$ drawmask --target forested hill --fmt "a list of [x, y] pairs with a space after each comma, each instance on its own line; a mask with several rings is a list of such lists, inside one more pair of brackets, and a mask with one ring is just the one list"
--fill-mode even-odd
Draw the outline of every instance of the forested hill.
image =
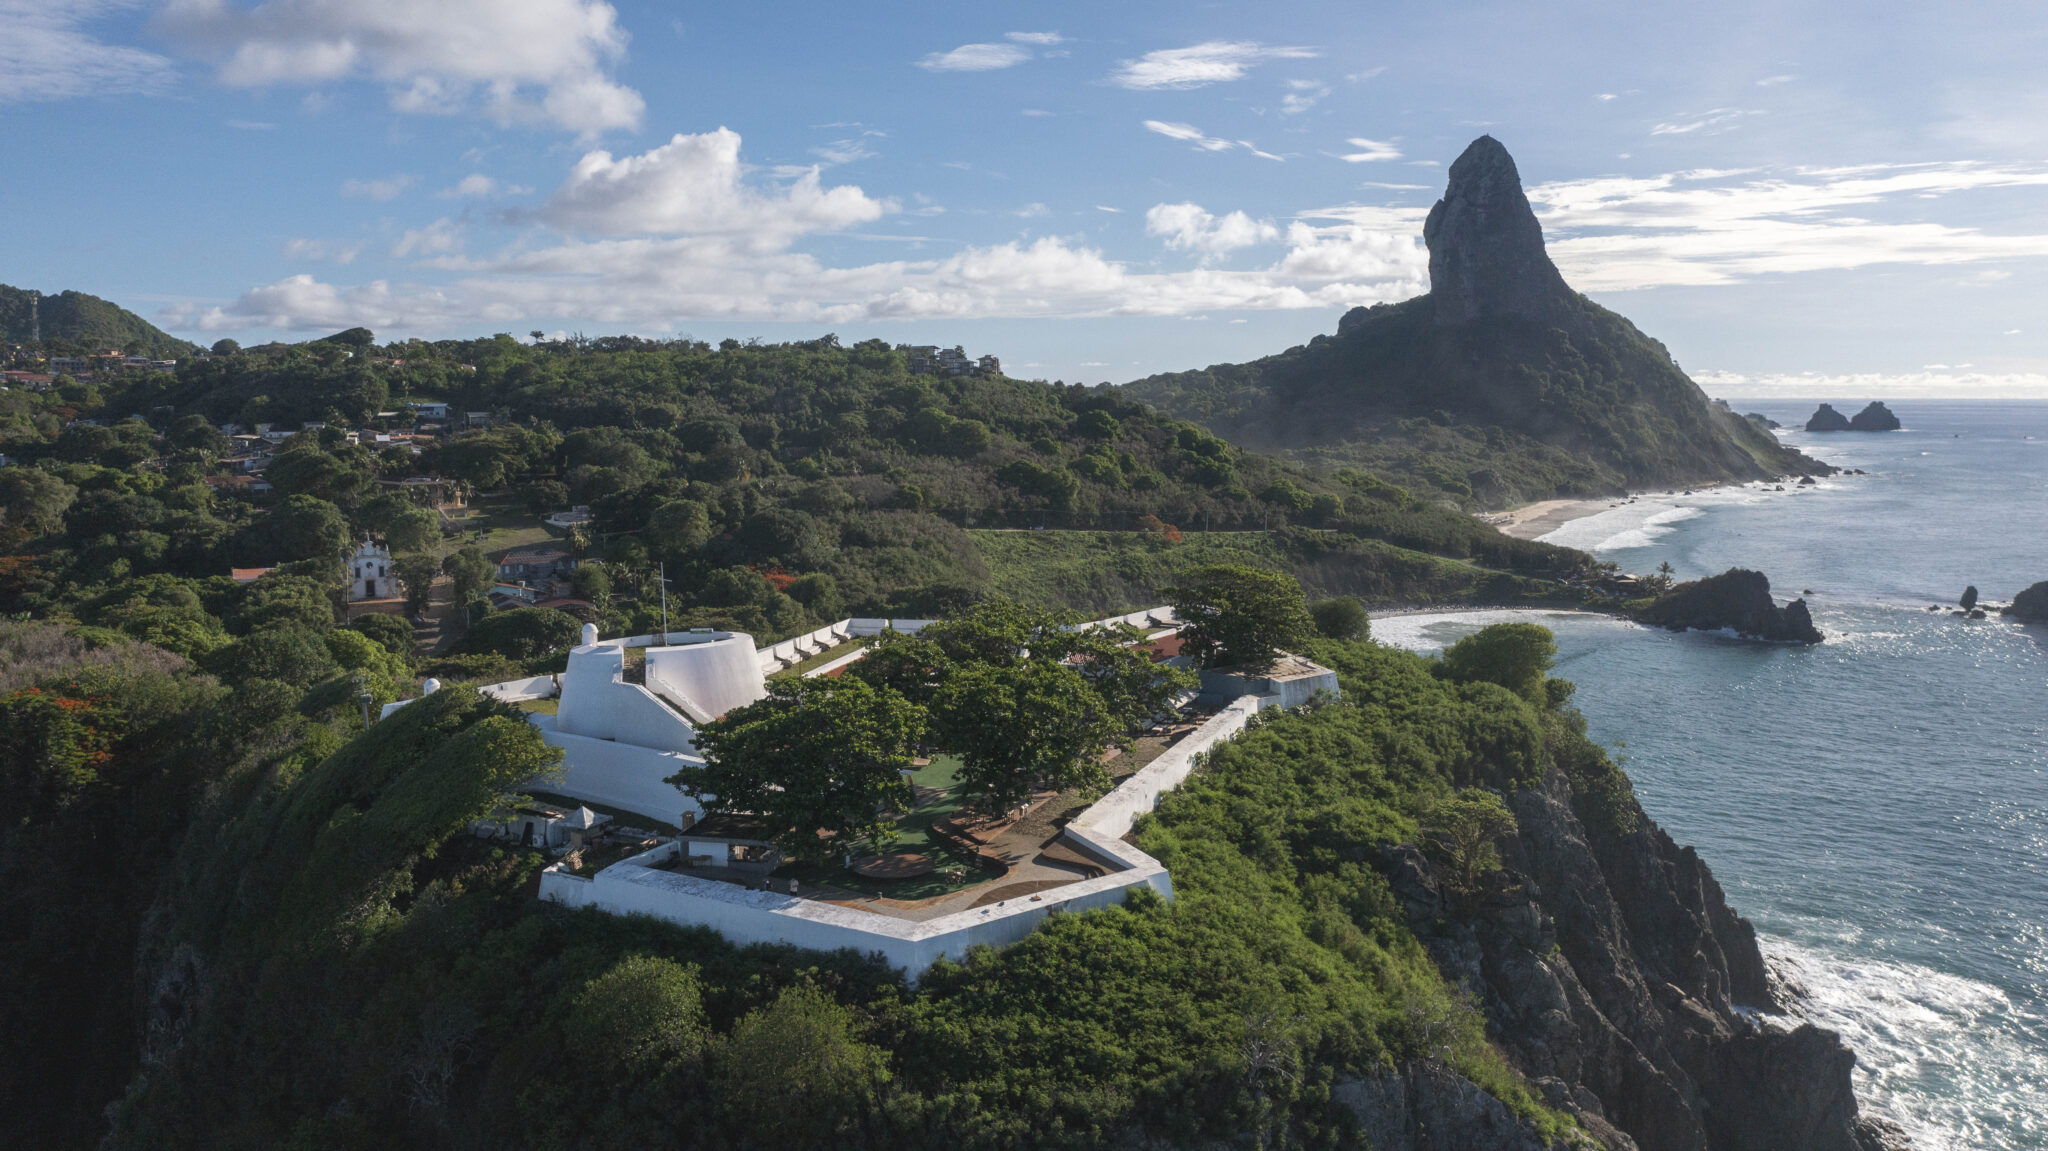
[[[361, 529], [379, 526], [360, 514], [378, 479], [422, 472], [460, 481], [476, 493], [508, 493], [539, 513], [577, 503], [593, 506], [604, 558], [636, 569], [664, 559], [683, 603], [718, 608], [741, 594], [712, 577], [735, 568], [831, 576], [836, 592], [812, 609], [910, 613], [941, 610], [995, 590], [1064, 606], [1117, 607], [1062, 588], [1015, 586], [983, 556], [984, 529], [1050, 529], [1038, 539], [1072, 539], [1066, 528], [1118, 533], [1140, 570], [1096, 599], [1151, 595], [1145, 583], [1173, 553], [1229, 538], [1305, 575], [1315, 592], [1386, 598], [1471, 598], [1489, 570], [1516, 573], [1493, 597], [1521, 595], [1518, 579], [1584, 567], [1582, 554], [1504, 537], [1486, 525], [1353, 469], [1327, 474], [1232, 445], [1194, 425], [1166, 418], [1115, 391], [979, 376], [911, 375], [902, 352], [878, 341], [843, 347], [833, 338], [781, 345], [614, 339], [523, 344], [509, 338], [375, 345], [367, 332], [214, 355], [135, 382], [104, 401], [113, 412], [171, 409], [203, 439], [199, 422], [412, 426], [410, 418], [378, 417], [417, 400], [445, 401], [461, 423], [469, 412], [491, 413], [489, 430], [454, 428], [417, 456], [339, 444], [336, 429], [303, 437], [268, 470], [280, 493], [328, 500]], [[256, 527], [226, 548], [242, 565], [286, 560]], [[785, 605], [782, 620], [730, 619], [758, 634], [802, 622]], [[77, 445], [24, 446], [76, 460], [93, 450], [81, 431]], [[1073, 556], [1005, 546], [1001, 554], [1066, 564]], [[1413, 553], [1478, 564], [1447, 573]]]
[[1336, 333], [1254, 362], [1148, 377], [1125, 386], [1125, 394], [1226, 435], [1239, 444], [1304, 460], [1363, 467], [1418, 490], [1492, 508], [1561, 495], [1608, 495], [1627, 489], [1827, 472], [1832, 469], [1789, 449], [1706, 396], [1660, 344], [1622, 317], [1570, 290], [1551, 262], [1513, 162], [1499, 142], [1482, 136], [1451, 166], [1448, 188], [1426, 224], [1433, 291], [1397, 304], [1354, 309], [1340, 318]]
[[188, 355], [197, 351], [197, 346], [164, 332], [135, 314], [105, 299], [71, 290], [41, 295], [39, 303], [32, 306], [33, 291], [0, 284], [0, 343], [25, 343], [33, 341], [38, 318], [43, 342], [67, 342], [80, 351], [101, 351], [111, 348], [162, 358]]

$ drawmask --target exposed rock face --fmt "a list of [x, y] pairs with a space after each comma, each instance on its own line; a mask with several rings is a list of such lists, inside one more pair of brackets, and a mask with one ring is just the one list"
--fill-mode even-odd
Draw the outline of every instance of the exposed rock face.
[[1768, 579], [1760, 573], [1743, 569], [1731, 569], [1721, 575], [1679, 585], [1655, 601], [1638, 616], [1643, 622], [1676, 630], [1734, 630], [1737, 634], [1758, 639], [1818, 644], [1825, 638], [1814, 626], [1803, 599], [1795, 599], [1780, 609], [1771, 598]]
[[1805, 430], [1810, 432], [1843, 431], [1851, 430], [1851, 421], [1827, 403], [1822, 403], [1805, 425]]
[[[1359, 1118], [1364, 1145], [1377, 1151], [1425, 1151], [1454, 1146], [1461, 1151], [1548, 1151], [1548, 1146], [1489, 1093], [1439, 1065], [1410, 1063], [1399, 1073], [1384, 1073], [1367, 1079], [1338, 1081], [1332, 1088], [1333, 1097]], [[1636, 1151], [1633, 1141], [1614, 1147], [1612, 1151]]]
[[1849, 421], [1850, 430], [1859, 431], [1887, 431], [1898, 430], [1902, 427], [1899, 419], [1881, 402], [1873, 401]]
[[2048, 623], [2048, 580], [2032, 585], [2018, 594], [2008, 606], [2002, 610], [2002, 614], [2024, 623]]
[[1488, 135], [1472, 142], [1450, 168], [1445, 195], [1430, 211], [1423, 234], [1430, 253], [1431, 292], [1437, 325], [1459, 325], [1485, 318], [1543, 319], [1560, 311], [1574, 296], [1545, 251], [1542, 231], [1524, 193], [1517, 168], [1504, 146]]
[[[1680, 848], [1628, 800], [1629, 821], [1579, 811], [1565, 776], [1556, 773], [1511, 797], [1519, 828], [1504, 854], [1509, 879], [1475, 913], [1460, 915], [1444, 897], [1427, 858], [1409, 848], [1391, 849], [1379, 861], [1413, 926], [1447, 977], [1478, 996], [1499, 1045], [1552, 1104], [1573, 1114], [1612, 1151], [1872, 1151], [1907, 1146], [1896, 1128], [1859, 1116], [1849, 1077], [1855, 1058], [1831, 1031], [1786, 1025], [1749, 923], [1729, 909], [1719, 885], [1691, 848]], [[1370, 1146], [1518, 1147], [1524, 1144], [1487, 1142], [1493, 1128], [1480, 1121], [1469, 1128], [1484, 1138], [1466, 1143], [1463, 1130], [1437, 1129], [1437, 1143], [1370, 1141]], [[1412, 1097], [1418, 1088], [1411, 1080], [1383, 1078], [1352, 1089], [1359, 1101]], [[1369, 1107], [1351, 1103], [1361, 1116], [1410, 1114], [1385, 1101]], [[1768, 1013], [1761, 1027], [1735, 1009], [1738, 1005]]]

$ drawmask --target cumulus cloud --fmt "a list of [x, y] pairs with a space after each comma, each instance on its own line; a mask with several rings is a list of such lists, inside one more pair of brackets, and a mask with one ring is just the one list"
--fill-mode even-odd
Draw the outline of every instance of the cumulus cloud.
[[622, 57], [628, 40], [611, 5], [600, 0], [374, 0], [264, 0], [249, 7], [232, 0], [170, 0], [159, 25], [175, 39], [216, 60], [218, 79], [234, 87], [304, 86], [364, 78], [387, 85], [393, 107], [404, 112], [438, 114], [480, 111], [502, 122], [551, 123], [587, 135], [639, 125], [645, 106], [639, 93], [613, 80], [609, 69]]
[[352, 263], [364, 247], [360, 241], [350, 242], [301, 238], [289, 240], [284, 246], [283, 253], [287, 259], [320, 262], [331, 262], [343, 265]]
[[1145, 222], [1146, 234], [1162, 237], [1168, 248], [1195, 251], [1208, 256], [1220, 256], [1237, 249], [1277, 239], [1280, 233], [1272, 223], [1253, 219], [1241, 210], [1234, 210], [1218, 218], [1192, 202], [1156, 204], [1146, 212]]
[[1025, 62], [1031, 58], [1030, 50], [1013, 43], [969, 43], [945, 52], [933, 52], [918, 61], [918, 66], [933, 71], [986, 71], [1003, 69]]
[[396, 198], [414, 183], [414, 178], [406, 173], [386, 178], [365, 180], [352, 178], [345, 181], [340, 187], [340, 194], [345, 197], [370, 199], [381, 202], [387, 202]]
[[1025, 43], [1042, 46], [1054, 46], [1065, 42], [1067, 38], [1056, 32], [1022, 32], [1015, 31], [1006, 33], [1006, 38], [1019, 43]]
[[1359, 151], [1341, 154], [1337, 158], [1353, 163], [1398, 160], [1403, 154], [1394, 143], [1378, 141], [1362, 137], [1348, 138], [1347, 143]]
[[1186, 123], [1145, 120], [1142, 125], [1149, 131], [1174, 139], [1190, 143], [1199, 151], [1219, 152], [1242, 148], [1259, 157], [1284, 162], [1284, 158], [1261, 150], [1249, 141], [1224, 139], [1208, 136], [1199, 129]]
[[1946, 162], [1785, 171], [1688, 171], [1649, 177], [1608, 177], [1541, 184], [1527, 190], [1549, 237], [1551, 254], [1574, 286], [1586, 290], [1622, 290], [1660, 286], [1730, 284], [1761, 276], [1895, 264], [1944, 265], [2048, 256], [2048, 234], [1998, 234], [1925, 220], [1925, 206], [1916, 207], [1907, 220], [1878, 220], [1891, 204], [1987, 189], [2048, 186], [2048, 167]]
[[76, 97], [154, 93], [168, 87], [176, 77], [170, 60], [142, 49], [105, 43], [87, 29], [92, 21], [123, 5], [117, 0], [0, 0], [0, 104], [68, 99]]
[[609, 151], [595, 150], [582, 156], [539, 214], [545, 221], [568, 233], [607, 236], [709, 234], [742, 237], [761, 250], [783, 247], [794, 237], [872, 221], [894, 208], [893, 203], [871, 199], [856, 185], [823, 186], [815, 166], [783, 187], [757, 187], [747, 182], [740, 158], [741, 136], [725, 128], [702, 134], [677, 134], [666, 144], [645, 153], [615, 158]]
[[391, 255], [398, 260], [418, 256], [447, 256], [461, 252], [464, 241], [464, 224], [457, 220], [444, 217], [422, 228], [407, 230], [392, 249]]
[[1319, 54], [1313, 50], [1301, 47], [1268, 46], [1254, 41], [1211, 41], [1184, 48], [1156, 50], [1136, 59], [1121, 61], [1110, 76], [1111, 81], [1127, 89], [1140, 90], [1187, 89], [1240, 79], [1252, 65], [1268, 60], [1310, 58]]

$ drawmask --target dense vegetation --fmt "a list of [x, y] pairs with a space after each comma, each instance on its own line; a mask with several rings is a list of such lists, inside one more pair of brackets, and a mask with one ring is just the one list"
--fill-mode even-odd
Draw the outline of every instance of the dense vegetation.
[[131, 312], [99, 297], [71, 290], [43, 295], [32, 307], [30, 290], [0, 284], [0, 343], [23, 344], [32, 341], [38, 320], [44, 345], [74, 354], [97, 353], [110, 349], [160, 358], [187, 356], [198, 349], [193, 344], [167, 334]]
[[[1139, 827], [1138, 844], [1172, 866], [1178, 898], [1060, 917], [1019, 945], [936, 968], [915, 985], [859, 956], [729, 946], [710, 932], [539, 905], [531, 899], [539, 855], [470, 838], [466, 824], [553, 755], [512, 711], [457, 686], [403, 709], [367, 732], [295, 713], [252, 722], [226, 690], [186, 663], [122, 640], [97, 648], [44, 624], [12, 624], [4, 634], [8, 680], [0, 719], [14, 795], [45, 795], [0, 834], [0, 910], [12, 976], [0, 994], [12, 1130], [40, 1146], [93, 1143], [111, 1099], [112, 1147], [1090, 1146], [1253, 1138], [1269, 1145], [1343, 1146], [1351, 1126], [1331, 1087], [1417, 1057], [1445, 1060], [1542, 1126], [1562, 1130], [1487, 1044], [1478, 1014], [1443, 985], [1375, 867], [1378, 845], [1419, 842], [1481, 894], [1497, 871], [1498, 796], [1562, 768], [1591, 817], [1626, 817], [1626, 781], [1585, 737], [1537, 634], [1437, 664], [1361, 641], [1315, 641], [1311, 653], [1340, 672], [1345, 699], [1271, 719], [1223, 749]], [[1526, 697], [1493, 681], [1540, 685]]]
[[1364, 468], [1413, 490], [1479, 507], [1500, 507], [1561, 495], [1609, 495], [1625, 489], [1827, 471], [1703, 394], [1658, 343], [1620, 316], [1573, 294], [1564, 327], [1503, 319], [1456, 327], [1436, 326], [1430, 296], [1354, 310], [1339, 323], [1337, 333], [1256, 361], [1148, 377], [1125, 386], [1125, 394], [1229, 436], [1235, 442], [1319, 466]]

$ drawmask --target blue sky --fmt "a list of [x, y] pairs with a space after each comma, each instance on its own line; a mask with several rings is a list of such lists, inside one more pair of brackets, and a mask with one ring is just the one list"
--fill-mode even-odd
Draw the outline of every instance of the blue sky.
[[1419, 225], [1461, 147], [1490, 132], [1514, 153], [1566, 279], [1659, 338], [1715, 394], [2048, 395], [2048, 84], [2040, 9], [2026, 4], [1484, 4], [609, 4], [596, 0], [0, 0], [0, 147], [12, 162], [0, 201], [0, 280], [109, 296], [189, 338], [300, 339], [360, 323], [386, 337], [541, 331], [786, 339], [826, 333], [995, 351], [1013, 374], [1094, 382], [1251, 358], [1331, 330], [1345, 306], [1404, 298], [1427, 288]]

